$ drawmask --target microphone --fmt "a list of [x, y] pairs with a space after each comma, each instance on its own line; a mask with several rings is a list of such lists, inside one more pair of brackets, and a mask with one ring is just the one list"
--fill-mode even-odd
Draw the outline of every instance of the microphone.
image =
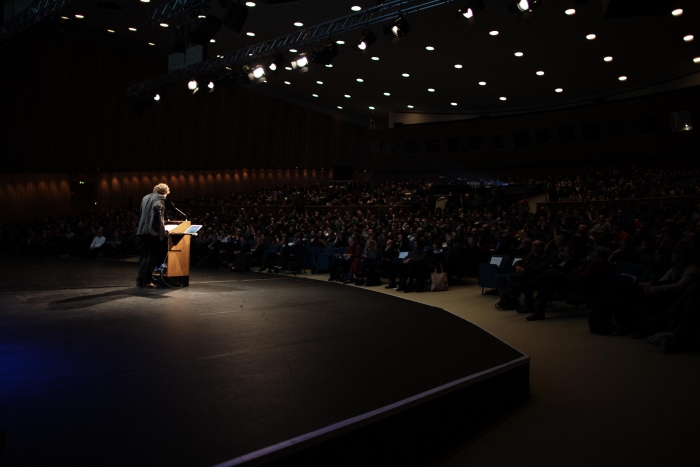
[[174, 209], [178, 211], [183, 217], [184, 215], [185, 220], [187, 220], [187, 218], [186, 214], [177, 208], [171, 200], [171, 204], [172, 204]]

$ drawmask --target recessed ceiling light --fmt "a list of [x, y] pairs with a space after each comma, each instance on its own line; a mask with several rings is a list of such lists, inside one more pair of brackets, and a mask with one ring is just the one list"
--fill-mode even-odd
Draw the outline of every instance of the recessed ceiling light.
[[337, 108], [342, 110], [344, 108], [341, 106], [337, 106]]
[[138, 29], [131, 27], [127, 29], [131, 30], [129, 31], [136, 32], [137, 30]]
[[375, 110], [375, 107], [373, 106], [369, 106], [370, 111], [371, 110]]
[[379, 59], [379, 57], [378, 57], [374, 56], [376, 57], [371, 57], [371, 60], [376, 61], [380, 60]]
[[560, 93], [564, 91], [563, 90], [562, 88], [556, 88], [555, 91], [556, 93]]
[[139, 0], [143, 3], [148, 3], [151, 1], [149, 0]]
[[541, 76], [543, 76], [545, 74], [544, 71], [538, 71], [537, 70], [536, 75]]
[[567, 9], [566, 11], [565, 9], [565, 14], [571, 16], [569, 15], [573, 15], [577, 12], [576, 11], [575, 9]]
[[403, 73], [402, 76], [404, 77], [408, 77], [411, 76], [407, 73]]
[[303, 23], [299, 22], [295, 22], [294, 25], [294, 26], [299, 27], [303, 27]]
[[361, 7], [359, 6], [352, 6], [351, 9], [353, 11], [360, 11], [361, 9]]
[[211, 40], [210, 38], [210, 43], [215, 43], [216, 41], [213, 37]]
[[411, 109], [415, 107], [412, 105], [407, 105], [407, 108], [411, 108]]
[[455, 102], [452, 102], [451, 105], [452, 106], [456, 106], [459, 105]]
[[286, 69], [285, 70], [291, 71], [292, 69], [292, 68], [288, 66], [284, 68]]
[[356, 81], [362, 83], [364, 80], [361, 78], [357, 78]]
[[106, 30], [110, 33], [114, 33], [115, 31], [110, 29]]
[[427, 45], [426, 50], [430, 51], [434, 51], [434, 47], [432, 46], [428, 46]]
[[317, 94], [312, 94], [312, 96], [316, 98], [319, 97]]
[[692, 35], [687, 35], [683, 37], [683, 40], [687, 42], [690, 42], [694, 40], [694, 36]]
[[199, 20], [200, 19], [203, 19], [207, 17], [204, 15], [198, 15]]
[[604, 56], [604, 61], [607, 62], [611, 62], [613, 59], [614, 58], [610, 56], [606, 56], [605, 58]]
[[284, 84], [288, 85], [292, 85], [291, 84], [289, 81], [285, 81]]
[[352, 96], [345, 94], [347, 95], [344, 95], [345, 98], [349, 98]]
[[431, 88], [430, 89], [429, 87], [428, 92], [435, 92], [435, 89]]
[[384, 94], [383, 92], [384, 96], [390, 96], [390, 93], [389, 92], [385, 92]]
[[160, 26], [166, 28], [170, 26], [166, 23], [160, 23]]
[[325, 66], [328, 68], [332, 68], [334, 66], [331, 64], [326, 64]]
[[505, 97], [500, 97], [499, 99], [502, 101], [506, 101], [508, 99]]
[[453, 66], [457, 69], [461, 69], [463, 66], [460, 64], [456, 64]]
[[700, 63], [700, 57], [695, 57], [693, 60], [694, 63]]
[[344, 45], [346, 43], [342, 40], [338, 40], [337, 42], [336, 40], [336, 44], [340, 45]]
[[480, 86], [485, 86], [487, 83], [484, 81], [482, 81], [478, 83]]
[[498, 31], [494, 30], [489, 32], [489, 35], [493, 36], [497, 36], [499, 33]]
[[321, 81], [317, 81], [317, 84], [322, 85], [323, 85], [323, 82]]
[[676, 17], [683, 15], [683, 10], [681, 9], [676, 9], [672, 11], [671, 14]]
[[516, 52], [513, 54], [517, 57], [522, 57], [524, 54], [521, 52]]
[[69, 20], [69, 17], [63, 16], [60, 17], [65, 20]]
[[297, 53], [297, 50], [295, 49], [289, 49], [289, 52], [292, 53]]
[[586, 39], [591, 40], [595, 40], [597, 36], [594, 34], [588, 34], [587, 36], [586, 34]]
[[253, 32], [247, 32], [246, 35], [252, 37], [256, 36], [255, 35], [255, 33]]
[[625, 81], [627, 80], [627, 76], [620, 76], [618, 79], [621, 81]]
[[78, 14], [77, 15], [76, 13], [75, 18], [80, 19], [84, 19], [84, 15]]

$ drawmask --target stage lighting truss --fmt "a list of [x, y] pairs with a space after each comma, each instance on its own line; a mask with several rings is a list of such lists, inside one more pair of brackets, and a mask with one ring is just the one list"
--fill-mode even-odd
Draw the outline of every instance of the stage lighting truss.
[[466, 5], [458, 10], [457, 14], [458, 18], [465, 18], [471, 20], [485, 8], [483, 0], [469, 0]]
[[353, 46], [353, 50], [360, 51], [365, 51], [370, 47], [376, 42], [377, 38], [374, 32], [370, 29], [363, 30], [362, 36]]

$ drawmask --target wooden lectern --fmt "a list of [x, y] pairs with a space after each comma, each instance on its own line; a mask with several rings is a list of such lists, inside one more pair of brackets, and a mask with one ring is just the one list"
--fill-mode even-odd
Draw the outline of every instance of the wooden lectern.
[[[184, 286], [189, 286], [190, 255], [190, 244], [191, 240], [190, 235], [185, 233], [191, 225], [191, 221], [170, 221], [165, 223], [169, 231], [168, 239], [167, 270], [165, 276], [176, 281]], [[177, 227], [171, 228], [172, 225]]]

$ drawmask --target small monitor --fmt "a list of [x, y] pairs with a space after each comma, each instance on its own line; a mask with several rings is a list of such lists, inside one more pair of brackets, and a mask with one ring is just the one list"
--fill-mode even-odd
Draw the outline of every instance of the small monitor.
[[403, 251], [399, 253], [399, 259], [405, 259], [407, 256], [409, 252], [405, 251]]
[[503, 257], [499, 257], [495, 256], [490, 259], [490, 264], [493, 265], [500, 266], [502, 261]]
[[202, 225], [192, 225], [183, 233], [188, 234], [194, 234], [198, 232], [202, 227]]

